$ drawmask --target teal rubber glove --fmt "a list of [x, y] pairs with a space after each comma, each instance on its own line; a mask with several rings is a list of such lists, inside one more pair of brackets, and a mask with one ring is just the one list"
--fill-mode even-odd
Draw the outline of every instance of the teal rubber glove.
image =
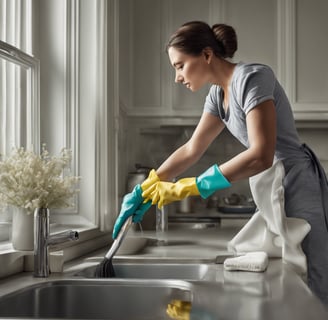
[[132, 191], [132, 192], [124, 196], [122, 204], [120, 213], [114, 225], [112, 237], [115, 239], [124, 223], [128, 218], [129, 216], [133, 216], [133, 222], [135, 223], [141, 221], [145, 212], [149, 209], [152, 204], [151, 201], [145, 200], [142, 195], [143, 190], [149, 188], [158, 181], [159, 181], [159, 177], [157, 176], [156, 172], [153, 168], [149, 174], [146, 180], [141, 184], [136, 185]]
[[119, 216], [116, 220], [113, 230], [112, 238], [114, 239], [117, 237], [120, 230], [125, 221], [133, 214], [133, 222], [141, 222], [142, 218], [145, 213], [150, 207], [152, 205], [150, 201], [145, 203], [144, 204], [144, 199], [142, 196], [142, 189], [140, 183], [134, 187], [131, 193], [126, 194], [123, 199]]
[[217, 164], [215, 164], [206, 170], [206, 171], [196, 178], [196, 185], [201, 196], [201, 197], [205, 199], [212, 195], [215, 191], [227, 188], [231, 186], [231, 184], [225, 177], [222, 173]]
[[215, 164], [198, 177], [185, 178], [181, 179], [174, 183], [171, 182], [159, 181], [153, 184], [148, 188], [142, 188], [144, 191], [142, 195], [146, 201], [152, 201], [152, 204], [157, 204], [159, 208], [174, 201], [179, 201], [189, 196], [198, 195], [205, 199], [211, 195], [217, 190], [226, 188], [231, 186], [230, 182], [222, 174], [217, 164]]

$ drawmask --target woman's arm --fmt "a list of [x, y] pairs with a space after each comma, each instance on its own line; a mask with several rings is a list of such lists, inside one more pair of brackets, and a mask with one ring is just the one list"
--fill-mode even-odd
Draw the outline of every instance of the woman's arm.
[[247, 115], [246, 121], [248, 134], [248, 138], [250, 146], [246, 151], [242, 152], [233, 158], [223, 164], [220, 165], [220, 169], [223, 175], [231, 182], [250, 177], [270, 167], [271, 167], [274, 157], [276, 141], [276, 113], [274, 103], [271, 99], [262, 103], [250, 111]]
[[200, 120], [191, 138], [183, 145], [174, 152], [169, 157], [156, 171], [159, 178], [163, 181], [170, 181], [185, 171], [200, 159], [200, 158], [204, 153], [215, 138], [220, 134], [224, 127], [223, 122], [219, 118], [214, 116], [207, 112], [203, 112]]

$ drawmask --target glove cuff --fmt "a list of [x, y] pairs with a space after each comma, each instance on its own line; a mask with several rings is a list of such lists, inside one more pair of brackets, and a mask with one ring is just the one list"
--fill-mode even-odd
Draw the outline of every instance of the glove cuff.
[[230, 182], [226, 179], [220, 170], [217, 164], [214, 165], [208, 169], [202, 174], [196, 178], [196, 185], [201, 196], [201, 197], [205, 199], [212, 195], [216, 190], [227, 188], [231, 186]]

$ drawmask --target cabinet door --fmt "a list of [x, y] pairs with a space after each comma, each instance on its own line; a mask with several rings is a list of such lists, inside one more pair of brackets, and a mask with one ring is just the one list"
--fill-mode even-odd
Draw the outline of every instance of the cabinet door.
[[[328, 52], [328, 40], [327, 36], [328, 24], [327, 16], [328, 10], [328, 2], [325, 0], [316, 0], [315, 5], [309, 1], [297, 1], [295, 8], [296, 22], [295, 41], [295, 68], [294, 73], [295, 77], [294, 86], [294, 100], [295, 112], [312, 112], [328, 112], [328, 66], [327, 62]], [[309, 118], [313, 117], [310, 113]]]
[[161, 104], [161, 52], [163, 47], [161, 35], [161, 0], [122, 0], [120, 3], [120, 90], [121, 104], [132, 113], [137, 113], [149, 109], [149, 110], [160, 108]]

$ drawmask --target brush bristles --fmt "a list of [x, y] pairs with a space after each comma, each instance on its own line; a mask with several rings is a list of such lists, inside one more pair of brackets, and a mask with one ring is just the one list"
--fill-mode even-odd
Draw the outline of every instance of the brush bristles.
[[111, 259], [104, 258], [102, 262], [98, 265], [95, 271], [95, 277], [100, 278], [110, 278], [115, 277], [115, 271]]

